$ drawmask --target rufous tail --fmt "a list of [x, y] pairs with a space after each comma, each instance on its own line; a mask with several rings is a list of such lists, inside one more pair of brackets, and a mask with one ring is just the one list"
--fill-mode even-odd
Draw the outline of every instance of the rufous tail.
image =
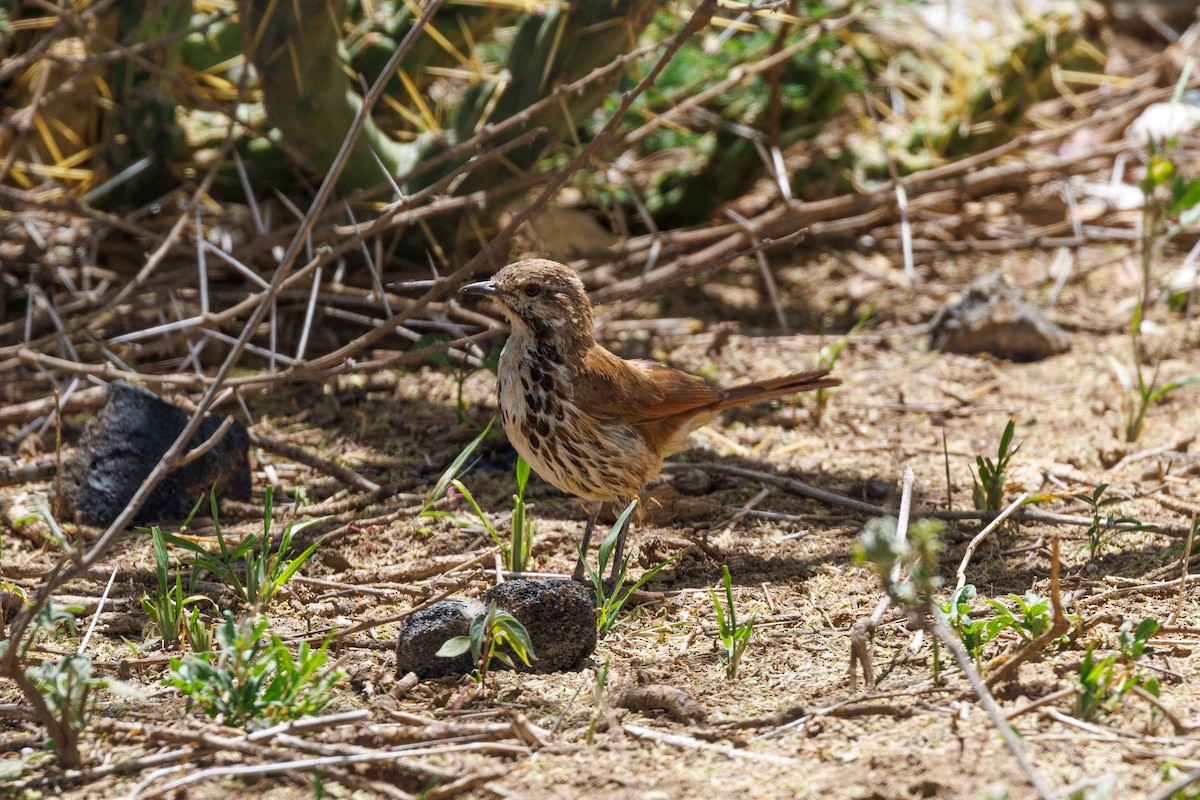
[[760, 402], [801, 392], [836, 386], [841, 383], [840, 379], [828, 377], [829, 369], [819, 369], [778, 378], [753, 382], [725, 390], [723, 398], [712, 407], [718, 411], [746, 404]]

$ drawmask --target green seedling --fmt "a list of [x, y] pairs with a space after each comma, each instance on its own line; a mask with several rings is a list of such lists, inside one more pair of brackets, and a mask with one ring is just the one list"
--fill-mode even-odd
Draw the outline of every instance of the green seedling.
[[443, 474], [427, 499], [418, 517], [448, 519], [461, 526], [468, 527], [474, 525], [474, 521], [449, 511], [436, 510], [431, 507], [450, 491], [455, 491], [466, 501], [474, 516], [500, 551], [505, 565], [511, 572], [525, 572], [532, 550], [534, 530], [525, 497], [526, 488], [531, 472], [529, 464], [522, 458], [518, 457], [516, 472], [517, 491], [514, 495], [509, 540], [505, 541], [460, 477], [469, 469], [471, 456], [486, 437], [493, 423], [494, 418], [476, 438], [464, 448]]
[[[841, 355], [850, 342], [872, 317], [879, 301], [877, 298], [858, 318], [854, 325], [841, 337], [833, 343], [824, 345], [820, 348], [817, 358], [817, 366], [832, 371], [836, 367]], [[813, 423], [820, 426], [830, 397], [830, 389], [820, 388], [814, 392], [814, 405], [812, 413]]]
[[731, 576], [727, 565], [723, 565], [723, 582], [727, 606], [723, 607], [715, 589], [710, 586], [710, 594], [717, 618], [719, 636], [724, 647], [724, 651], [721, 655], [721, 660], [724, 665], [727, 679], [731, 680], [736, 679], [737, 669], [750, 641], [757, 617], [752, 616], [746, 623], [738, 625], [732, 589]]
[[593, 745], [596, 730], [600, 720], [604, 713], [607, 702], [606, 692], [610, 666], [610, 660], [606, 657], [604, 664], [595, 671], [595, 680], [592, 688], [594, 705], [589, 724], [586, 741], [588, 745]]
[[939, 605], [948, 625], [957, 636], [970, 656], [979, 664], [985, 647], [1000, 631], [993, 618], [972, 618], [973, 603], [977, 596], [977, 591], [975, 585], [967, 584], [953, 591], [947, 602]]
[[998, 630], [1014, 630], [1023, 642], [1030, 642], [1036, 640], [1053, 627], [1054, 617], [1050, 600], [1031, 591], [1022, 596], [1011, 592], [1007, 597], [1016, 604], [1016, 612], [997, 599], [988, 599], [984, 601], [998, 612], [995, 621], [998, 625]]
[[932, 594], [941, 584], [942, 579], [937, 573], [938, 559], [943, 547], [940, 536], [946, 524], [935, 518], [924, 518], [910, 523], [907, 540], [900, 540], [897, 529], [897, 519], [893, 517], [877, 517], [866, 522], [855, 546], [854, 556], [857, 563], [870, 563], [881, 578], [888, 592], [906, 606], [928, 602]]
[[109, 683], [104, 679], [92, 677], [92, 664], [90, 659], [79, 655], [69, 655], [55, 660], [44, 660], [40, 666], [26, 669], [26, 676], [32, 681], [43, 698], [48, 709], [57, 722], [58, 736], [52, 737], [53, 742], [60, 755], [78, 751], [78, 739], [81, 731], [86, 727], [88, 718], [88, 702], [94, 690]]
[[[87, 724], [89, 713], [89, 703], [96, 690], [104, 689], [117, 694], [133, 697], [141, 697], [134, 688], [122, 682], [92, 675], [92, 660], [76, 652], [53, 660], [43, 660], [40, 666], [25, 669], [25, 677], [44, 701], [46, 709], [55, 719], [49, 731], [51, 741], [63, 764], [78, 765], [80, 758], [78, 743], [80, 734]], [[31, 635], [25, 641], [24, 653], [37, 641], [55, 632], [61, 622], [75, 635], [75, 614], [83, 612], [80, 606], [58, 606], [48, 602], [33, 619]]]
[[665, 567], [677, 558], [677, 554], [654, 566], [643, 575], [628, 589], [623, 591], [630, 557], [626, 555], [619, 566], [614, 584], [610, 591], [606, 589], [602, 575], [607, 569], [620, 532], [627, 523], [638, 503], [635, 498], [622, 513], [599, 547], [598, 570], [593, 570], [587, 562], [581, 546], [578, 553], [594, 589], [598, 611], [598, 630], [601, 635], [608, 633], [617, 623], [621, 610], [629, 596], [637, 591]]
[[1139, 439], [1144, 426], [1146, 414], [1150, 407], [1161, 401], [1173, 392], [1193, 384], [1200, 383], [1200, 373], [1194, 373], [1177, 378], [1159, 386], [1158, 381], [1160, 363], [1156, 361], [1148, 381], [1142, 361], [1137, 329], [1141, 323], [1141, 310], [1140, 302], [1135, 311], [1131, 337], [1134, 356], [1134, 370], [1132, 375], [1127, 367], [1110, 354], [1106, 358], [1125, 396], [1127, 413], [1126, 426], [1126, 441], [1132, 443]]
[[1130, 671], [1119, 668], [1117, 662], [1118, 657], [1115, 653], [1098, 660], [1094, 658], [1095, 645], [1089, 647], [1080, 666], [1077, 681], [1078, 694], [1075, 701], [1075, 716], [1084, 721], [1093, 721], [1114, 712], [1119, 706], [1123, 696], [1139, 683], [1138, 678]]
[[[178, 646], [182, 638], [195, 626], [186, 624], [188, 606], [206, 601], [212, 603], [211, 598], [198, 594], [185, 597], [182, 584], [182, 577], [177, 570], [173, 585], [169, 573], [169, 559], [165, 537], [161, 529], [156, 526], [150, 532], [155, 558], [158, 589], [153, 595], [142, 595], [141, 607], [158, 629], [164, 649]], [[192, 619], [200, 616], [193, 612]], [[192, 641], [193, 649], [196, 642]]]
[[182, 623], [183, 639], [194, 652], [204, 652], [212, 650], [213, 628], [205, 619], [198, 609], [194, 608], [184, 609]]
[[1150, 655], [1154, 653], [1154, 648], [1149, 645], [1149, 641], [1160, 629], [1160, 623], [1154, 618], [1144, 618], [1135, 627], [1132, 620], [1125, 620], [1120, 627], [1117, 634], [1118, 647], [1122, 657], [1128, 663], [1136, 662], [1145, 655]]
[[972, 473], [973, 487], [973, 499], [976, 510], [1000, 511], [1003, 500], [1003, 492], [1007, 479], [1006, 472], [1011, 459], [1021, 445], [1012, 446], [1012, 441], [1015, 428], [1015, 421], [1009, 420], [1000, 439], [996, 460], [976, 455], [977, 473]]
[[320, 713], [332, 702], [332, 688], [347, 676], [342, 669], [328, 664], [328, 638], [315, 650], [302, 641], [295, 656], [284, 642], [270, 631], [266, 617], [254, 616], [239, 622], [227, 611], [223, 622], [216, 627], [215, 636], [219, 649], [170, 659], [170, 672], [162, 684], [176, 688], [187, 697], [189, 705], [195, 704], [227, 725], [264, 727], [283, 721]]
[[519, 455], [516, 468], [517, 491], [513, 496], [513, 508], [511, 518], [511, 536], [506, 559], [509, 568], [512, 572], [521, 573], [525, 571], [532, 549], [534, 530], [525, 500], [525, 490], [530, 474], [530, 465]]
[[1151, 524], [1144, 524], [1135, 518], [1119, 516], [1111, 511], [1102, 514], [1102, 509], [1111, 508], [1121, 501], [1120, 497], [1113, 496], [1105, 497], [1108, 484], [1100, 484], [1090, 493], [1079, 493], [1071, 496], [1088, 506], [1092, 519], [1086, 532], [1089, 561], [1093, 561], [1110, 540], [1114, 533], [1125, 531], [1154, 531], [1158, 528]]
[[[497, 609], [494, 600], [485, 611], [479, 613], [472, 621], [467, 635], [453, 637], [445, 642], [435, 655], [441, 657], [453, 658], [470, 651], [475, 668], [471, 679], [481, 685], [485, 684], [493, 659], [499, 660], [510, 668], [515, 668], [514, 656], [527, 666], [536, 658], [528, 632], [522, 623], [507, 611]], [[512, 655], [504, 651], [504, 646], [512, 650]]]
[[1176, 390], [1200, 382], [1200, 373], [1189, 374], [1158, 386], [1159, 364], [1158, 358], [1147, 381], [1140, 331], [1149, 295], [1155, 258], [1160, 249], [1176, 235], [1200, 219], [1200, 179], [1187, 179], [1181, 175], [1163, 147], [1152, 142], [1145, 176], [1140, 185], [1144, 197], [1140, 242], [1142, 280], [1129, 329], [1133, 372], [1112, 356], [1106, 357], [1126, 398], [1126, 441], [1135, 442], [1140, 438], [1148, 409]]
[[312, 555], [324, 540], [319, 539], [295, 557], [288, 560], [287, 555], [294, 536], [301, 531], [328, 518], [322, 517], [300, 522], [290, 521], [282, 533], [275, 549], [270, 549], [270, 531], [272, 523], [273, 487], [267, 486], [261, 538], [252, 533], [234, 548], [228, 547], [223, 535], [215, 492], [210, 492], [210, 506], [218, 547], [218, 551], [210, 551], [198, 543], [170, 534], [161, 534], [167, 543], [195, 553], [194, 569], [207, 571], [232, 587], [240, 600], [254, 609], [265, 611], [278, 593]]

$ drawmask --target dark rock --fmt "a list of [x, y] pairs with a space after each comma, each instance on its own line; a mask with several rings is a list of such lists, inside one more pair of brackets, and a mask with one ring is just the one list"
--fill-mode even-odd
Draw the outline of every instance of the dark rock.
[[469, 673], [473, 667], [469, 652], [453, 658], [435, 656], [445, 642], [454, 637], [468, 634], [470, 621], [486, 608], [477, 601], [457, 598], [438, 602], [411, 615], [405, 623], [399, 634], [397, 644], [397, 678], [411, 671], [423, 678], [433, 678], [448, 675], [459, 675]]
[[[143, 388], [116, 381], [109, 387], [104, 406], [86, 427], [73, 456], [63, 464], [63, 498], [81, 523], [106, 526], [114, 521], [186, 425], [188, 414]], [[219, 497], [245, 501], [250, 498], [249, 437], [244, 425], [235, 422], [216, 446], [197, 459], [165, 476], [143, 505], [134, 520], [144, 522], [183, 516], [214, 486]], [[201, 445], [221, 424], [222, 418], [206, 417], [189, 442], [189, 449]]]
[[1067, 333], [1044, 317], [1040, 309], [1024, 300], [1021, 290], [1006, 285], [999, 273], [993, 273], [971, 282], [965, 295], [958, 301], [945, 307], [937, 313], [931, 322], [931, 347], [948, 352], [967, 354], [987, 352], [1002, 358], [1018, 361], [1035, 361], [1069, 350], [1070, 342]]
[[[515, 579], [500, 584], [486, 591], [479, 600], [453, 599], [442, 601], [412, 615], [401, 630], [397, 642], [397, 677], [411, 671], [424, 678], [469, 673], [473, 667], [469, 653], [451, 659], [434, 655], [446, 641], [456, 636], [467, 635], [471, 620], [492, 602], [518, 619], [528, 631], [536, 658], [529, 668], [517, 661], [517, 668], [523, 671], [556, 672], [574, 668], [594, 651], [597, 639], [594, 599], [589, 588], [578, 582], [565, 579]], [[493, 661], [492, 669], [505, 668], [501, 662]]]
[[591, 587], [570, 579], [514, 579], [497, 585], [486, 591], [481, 598], [483, 605], [495, 601], [498, 608], [508, 611], [526, 627], [537, 658], [530, 669], [539, 672], [556, 672], [573, 668], [594, 651], [597, 641], [595, 600]]

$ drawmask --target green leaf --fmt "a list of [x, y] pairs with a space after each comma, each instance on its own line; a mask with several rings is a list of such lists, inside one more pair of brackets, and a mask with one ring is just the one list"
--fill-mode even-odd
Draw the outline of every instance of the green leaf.
[[1149, 398], [1150, 402], [1156, 402], [1172, 392], [1181, 388], [1198, 383], [1200, 383], [1200, 373], [1196, 373], [1173, 380], [1164, 385], [1152, 393]]
[[1200, 178], [1189, 181], [1177, 181], [1172, 188], [1173, 200], [1169, 207], [1170, 212], [1176, 214], [1192, 208], [1200, 203]]
[[531, 469], [529, 464], [522, 456], [518, 456], [516, 468], [516, 476], [518, 488], [518, 494], [523, 497], [530, 474]]
[[467, 652], [471, 649], [471, 638], [468, 636], [457, 636], [449, 639], [443, 644], [435, 654], [435, 656], [440, 657], [451, 658], [459, 656]]
[[1136, 394], [1136, 385], [1131, 374], [1123, 364], [1111, 355], [1106, 355], [1105, 358], [1124, 392], [1131, 397]]
[[454, 479], [464, 471], [467, 463], [475, 451], [486, 437], [495, 421], [494, 416], [481, 433], [466, 446], [452, 462], [439, 479], [418, 516], [424, 514], [434, 502], [441, 498]]

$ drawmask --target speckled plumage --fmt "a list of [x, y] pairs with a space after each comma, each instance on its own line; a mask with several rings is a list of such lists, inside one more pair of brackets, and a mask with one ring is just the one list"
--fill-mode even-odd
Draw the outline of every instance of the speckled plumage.
[[499, 361], [499, 401], [503, 426], [515, 448], [541, 477], [560, 489], [590, 502], [636, 497], [660, 469], [665, 457], [684, 448], [689, 434], [726, 408], [837, 384], [823, 369], [719, 391], [700, 378], [651, 361], [621, 359], [594, 341], [592, 307], [579, 276], [563, 264], [535, 258], [511, 264], [486, 281], [463, 287], [462, 292], [488, 295], [498, 302], [512, 329]]

